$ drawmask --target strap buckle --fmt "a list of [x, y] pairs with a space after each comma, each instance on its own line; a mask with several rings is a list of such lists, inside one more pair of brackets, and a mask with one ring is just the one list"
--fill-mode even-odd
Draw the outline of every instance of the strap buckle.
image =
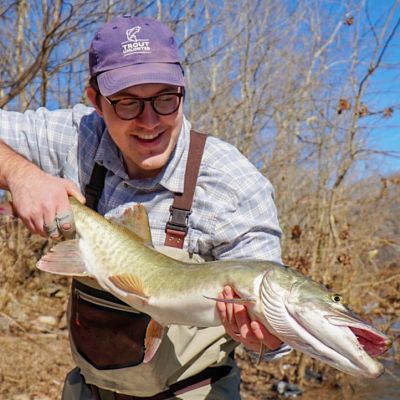
[[189, 215], [190, 215], [192, 211], [190, 210], [185, 210], [177, 208], [170, 206], [170, 217], [168, 222], [167, 222], [165, 231], [167, 232], [172, 230], [173, 231], [183, 232], [184, 235], [186, 235], [188, 230], [188, 223]]

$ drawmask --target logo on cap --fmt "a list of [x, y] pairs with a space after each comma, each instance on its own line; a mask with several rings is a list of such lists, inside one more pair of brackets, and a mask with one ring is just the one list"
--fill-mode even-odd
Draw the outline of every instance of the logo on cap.
[[127, 30], [126, 31], [126, 35], [128, 40], [121, 43], [122, 49], [122, 55], [127, 56], [132, 54], [145, 53], [151, 53], [150, 43], [150, 39], [138, 39], [136, 35], [141, 31], [141, 26], [136, 26]]

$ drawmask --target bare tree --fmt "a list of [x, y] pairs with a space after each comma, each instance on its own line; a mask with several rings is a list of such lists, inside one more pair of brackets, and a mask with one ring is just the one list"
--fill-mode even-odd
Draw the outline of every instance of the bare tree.
[[[100, 2], [93, 0], [71, 2], [64, 0], [19, 0], [15, 2], [9, 1], [0, 10], [0, 32], [3, 38], [0, 50], [3, 57], [3, 62], [0, 68], [0, 107], [10, 107], [12, 101], [12, 108], [22, 110], [28, 107], [37, 107], [41, 105], [67, 106], [79, 101], [87, 80], [87, 52], [89, 44], [94, 32], [101, 23], [115, 15], [123, 14], [129, 9], [132, 13], [141, 12], [153, 3], [148, 1], [145, 6], [139, 2], [121, 1], [117, 0]], [[68, 92], [71, 103], [66, 104], [64, 92]]]
[[[215, 135], [236, 145], [273, 182], [283, 231], [283, 256], [287, 264], [348, 295], [351, 305], [361, 312], [366, 309], [385, 323], [385, 329], [393, 328], [400, 305], [393, 300], [400, 287], [398, 200], [400, 182], [398, 174], [387, 175], [382, 169], [371, 167], [385, 157], [400, 157], [399, 152], [375, 147], [369, 136], [378, 130], [385, 131], [390, 124], [398, 126], [400, 106], [398, 96], [387, 96], [391, 86], [385, 80], [388, 72], [400, 69], [398, 49], [400, 42], [400, 0], [390, 0], [379, 5], [367, 0], [332, 2], [316, 0], [299, 0], [295, 2], [251, 0], [240, 1], [167, 0], [84, 0], [4, 0], [0, 6], [0, 51], [2, 58], [0, 69], [0, 106], [22, 111], [29, 107], [68, 107], [76, 102], [85, 101], [84, 90], [87, 83], [87, 51], [92, 36], [102, 22], [115, 16], [128, 13], [162, 19], [176, 32], [184, 65], [186, 84], [185, 113], [196, 128]], [[296, 379], [303, 377], [308, 360], [299, 356], [294, 374]], [[400, 87], [399, 73], [392, 87]]]

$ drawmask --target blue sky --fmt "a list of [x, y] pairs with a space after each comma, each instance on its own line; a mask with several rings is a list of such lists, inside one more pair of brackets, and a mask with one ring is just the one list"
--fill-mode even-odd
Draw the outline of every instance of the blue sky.
[[[379, 168], [383, 173], [400, 172], [400, 28], [398, 28], [392, 40], [391, 45], [387, 50], [381, 62], [382, 69], [373, 79], [372, 83], [376, 89], [375, 98], [375, 102], [383, 109], [390, 106], [394, 111], [392, 117], [384, 120], [379, 128], [375, 129], [371, 132], [370, 143], [373, 148], [388, 151], [395, 151], [399, 152], [399, 158], [387, 157], [379, 159]], [[389, 31], [394, 28], [400, 17], [400, 5], [399, 1], [391, 0], [369, 0], [367, 4], [371, 20], [379, 24], [380, 17], [395, 4], [397, 5]], [[367, 17], [364, 22], [367, 23]]]
[[[367, 100], [372, 111], [381, 110], [387, 107], [393, 107], [394, 111], [392, 117], [388, 119], [374, 119], [377, 127], [370, 131], [369, 147], [379, 150], [400, 152], [400, 30], [398, 30], [382, 61], [380, 71], [373, 77]], [[390, 8], [397, 3], [397, 9], [393, 19], [392, 29], [400, 15], [400, 0], [368, 0], [366, 8], [369, 12], [369, 18], [365, 13], [358, 14], [354, 25], [360, 22], [362, 31], [369, 32], [368, 19], [374, 25], [382, 25]], [[310, 0], [301, 4], [307, 3], [310, 7], [314, 5], [325, 14], [329, 16], [334, 23], [343, 18], [352, 3], [356, 6], [363, 6], [363, 0], [348, 1], [340, 0]], [[400, 171], [400, 158], [376, 158], [376, 164], [383, 173], [388, 173], [394, 171]], [[60, 86], [55, 89], [54, 94], [49, 94], [47, 107], [52, 108], [57, 108], [58, 95], [63, 88], [63, 81], [69, 77], [60, 74]], [[74, 102], [79, 100], [85, 81], [83, 80], [80, 87], [76, 86], [76, 93], [72, 93]], [[60, 59], [70, 52], [64, 45], [54, 52]], [[88, 46], [95, 26], [90, 26], [86, 33], [85, 40]], [[74, 63], [74, 70], [78, 75], [80, 69], [86, 68], [86, 56], [84, 56], [85, 65]], [[296, 4], [297, 0], [282, 0], [288, 4]], [[373, 49], [373, 35], [369, 33], [368, 38]], [[16, 99], [10, 106], [18, 109], [18, 104]], [[155, 15], [154, 10], [147, 9], [148, 15]], [[350, 34], [345, 37], [350, 37], [352, 29], [350, 28], [345, 32]], [[367, 70], [368, 65], [363, 65], [364, 70], [360, 74]], [[347, 52], [343, 41], [343, 53]], [[169, 1], [163, 1], [165, 7]], [[369, 54], [366, 54], [366, 62]], [[368, 118], [366, 122], [373, 120]], [[235, 4], [239, 7], [239, 2]]]

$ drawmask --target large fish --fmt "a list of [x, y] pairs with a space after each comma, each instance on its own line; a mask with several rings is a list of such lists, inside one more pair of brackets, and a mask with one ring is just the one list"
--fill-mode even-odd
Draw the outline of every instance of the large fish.
[[373, 358], [385, 352], [391, 345], [390, 339], [353, 313], [343, 302], [341, 296], [330, 292], [326, 288], [288, 267], [262, 260], [224, 260], [200, 263], [187, 263], [173, 259], [155, 250], [151, 244], [151, 237], [146, 213], [142, 205], [127, 209], [118, 221], [107, 219], [71, 198], [78, 239], [60, 242], [38, 262], [38, 267], [42, 270], [57, 274], [89, 276], [95, 278], [102, 287], [137, 310], [149, 314], [152, 318], [146, 333], [146, 363], [154, 356], [163, 335], [163, 327], [173, 324], [178, 324], [202, 327], [215, 326], [221, 323], [214, 303], [226, 284], [232, 286], [239, 297], [236, 301], [245, 304], [251, 319], [259, 321], [273, 334], [289, 345], [342, 371], [358, 377], [376, 378], [383, 373], [384, 367]]

